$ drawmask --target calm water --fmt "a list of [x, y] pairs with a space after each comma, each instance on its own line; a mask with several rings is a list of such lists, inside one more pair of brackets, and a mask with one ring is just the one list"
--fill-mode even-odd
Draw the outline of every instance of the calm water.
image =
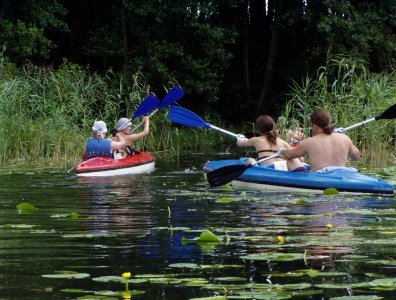
[[[5, 172], [0, 176], [0, 299], [122, 299], [119, 293], [126, 289], [120, 274], [131, 271], [133, 281], [128, 288], [134, 292], [132, 299], [186, 299], [215, 296], [226, 296], [213, 299], [327, 299], [344, 296], [368, 296], [360, 299], [393, 299], [396, 287], [396, 206], [394, 197], [358, 196], [317, 196], [306, 194], [277, 194], [227, 189], [209, 189], [202, 175], [203, 156], [176, 160], [157, 161], [157, 169], [150, 175], [106, 178], [80, 178], [64, 171], [31, 171], [14, 170], [12, 174]], [[181, 242], [182, 237], [191, 239], [199, 236], [207, 228], [223, 241], [215, 243]], [[33, 212], [21, 213], [15, 207], [21, 202], [29, 202], [39, 209]], [[284, 244], [278, 244], [278, 235], [284, 240]], [[74, 272], [76, 278], [66, 278]], [[71, 218], [76, 212], [79, 218]], [[330, 230], [325, 226], [332, 225]]]

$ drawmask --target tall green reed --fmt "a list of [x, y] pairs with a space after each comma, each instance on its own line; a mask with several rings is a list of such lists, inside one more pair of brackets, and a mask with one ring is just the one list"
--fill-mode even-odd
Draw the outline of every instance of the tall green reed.
[[[316, 78], [307, 77], [301, 84], [293, 82], [290, 95], [291, 99], [287, 104], [283, 114], [285, 119], [284, 128], [291, 127], [293, 123], [299, 122], [306, 130], [305, 135], [309, 135], [310, 122], [309, 117], [311, 112], [318, 107], [322, 107], [326, 109], [332, 114], [335, 127], [346, 127], [373, 117], [379, 114], [392, 105], [396, 103], [396, 73], [384, 74], [371, 73], [367, 70], [365, 62], [354, 58], [336, 57], [329, 60], [326, 65], [318, 69]], [[389, 151], [394, 152], [395, 146], [396, 127], [394, 121], [380, 120], [354, 129], [347, 132], [364, 154], [363, 156], [367, 161], [380, 162], [384, 159], [389, 158]]]
[[[144, 77], [140, 72], [130, 75], [118, 76], [110, 71], [104, 76], [92, 74], [88, 70], [76, 65], [64, 62], [60, 68], [56, 70], [28, 65], [19, 70], [8, 67], [7, 62], [0, 60], [0, 164], [6, 164], [12, 162], [35, 162], [43, 160], [49, 162], [60, 162], [65, 164], [69, 161], [75, 162], [79, 160], [85, 143], [92, 133], [91, 127], [94, 121], [100, 119], [106, 122], [110, 131], [120, 117], [131, 117], [138, 106], [151, 91]], [[174, 126], [166, 117], [166, 110], [162, 110], [152, 119], [150, 133], [148, 137], [136, 143], [135, 147], [158, 153], [167, 152], [173, 154], [177, 154], [183, 151], [201, 151], [214, 146], [216, 138], [212, 132], [192, 130], [188, 128]], [[174, 83], [169, 82], [169, 87], [173, 87]], [[136, 125], [141, 120], [135, 120]]]

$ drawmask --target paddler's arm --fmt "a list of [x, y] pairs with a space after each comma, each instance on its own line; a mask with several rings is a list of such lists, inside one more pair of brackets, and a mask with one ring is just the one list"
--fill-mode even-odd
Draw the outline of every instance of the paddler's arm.
[[238, 135], [237, 141], [237, 145], [240, 147], [245, 148], [251, 147], [255, 147], [254, 141], [254, 137], [249, 139], [242, 135]]
[[355, 146], [354, 146], [352, 141], [350, 139], [350, 145], [348, 153], [348, 157], [352, 160], [359, 160], [360, 158], [360, 153], [359, 149]]
[[302, 140], [299, 145], [293, 148], [283, 148], [279, 149], [279, 154], [286, 159], [300, 158], [306, 155], [308, 151], [306, 150], [306, 146], [307, 140]]
[[[292, 149], [295, 147], [293, 147], [287, 142], [281, 139], [280, 138], [281, 143], [280, 143], [282, 148], [288, 149]], [[297, 158], [302, 162], [304, 162], [304, 157], [302, 156]]]
[[131, 134], [125, 137], [127, 146], [128, 145], [135, 141], [136, 141], [148, 135], [149, 133], [149, 119], [146, 115], [142, 120], [143, 121], [145, 126], [144, 127], [143, 131], [142, 131], [139, 133], [135, 134]]

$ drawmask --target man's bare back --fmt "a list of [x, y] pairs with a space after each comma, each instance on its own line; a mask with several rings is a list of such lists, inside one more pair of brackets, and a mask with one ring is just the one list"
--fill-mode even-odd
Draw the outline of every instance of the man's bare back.
[[323, 168], [331, 166], [345, 166], [348, 158], [355, 160], [360, 160], [360, 152], [353, 144], [351, 139], [346, 135], [333, 132], [333, 127], [331, 121], [331, 115], [326, 110], [318, 108], [310, 116], [312, 125], [312, 129], [315, 135], [300, 142], [300, 143], [297, 147], [290, 149], [281, 149], [280, 154], [287, 159], [291, 159], [308, 154], [312, 172], [316, 171]]

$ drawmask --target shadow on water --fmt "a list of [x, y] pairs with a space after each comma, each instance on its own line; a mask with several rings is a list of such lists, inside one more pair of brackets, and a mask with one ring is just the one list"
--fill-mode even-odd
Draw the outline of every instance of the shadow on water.
[[[394, 198], [373, 196], [328, 196], [305, 194], [270, 193], [238, 190], [227, 187], [209, 189], [202, 175], [203, 156], [158, 160], [156, 169], [152, 174], [104, 178], [81, 178], [69, 173], [44, 170], [31, 172], [19, 171], [0, 175], [2, 183], [0, 198], [0, 271], [0, 299], [102, 299], [120, 299], [125, 286], [121, 273], [131, 272], [133, 280], [129, 284], [133, 299], [185, 299], [214, 296], [223, 296], [232, 299], [325, 299], [344, 296], [367, 296], [390, 299], [396, 288], [395, 270], [396, 266], [396, 215]], [[204, 230], [210, 230], [220, 240], [214, 243], [194, 241]], [[38, 209], [33, 211], [17, 211], [16, 206], [23, 202], [32, 203]], [[189, 241], [182, 244], [182, 238]]]

